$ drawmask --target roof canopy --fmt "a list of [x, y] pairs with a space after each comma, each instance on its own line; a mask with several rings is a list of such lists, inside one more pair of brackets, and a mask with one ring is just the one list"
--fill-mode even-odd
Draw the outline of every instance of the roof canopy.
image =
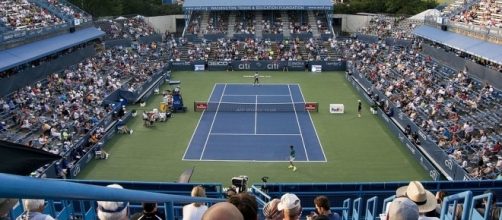
[[92, 27], [76, 31], [73, 33], [68, 33], [51, 38], [27, 44], [17, 47], [1, 51], [0, 52], [0, 72], [34, 60], [44, 57], [80, 44], [103, 36], [105, 33], [97, 28]]
[[496, 44], [489, 42], [472, 38], [452, 32], [444, 31], [432, 27], [426, 26], [422, 26], [414, 29], [414, 34], [424, 38], [447, 46], [461, 51], [484, 59], [495, 63], [502, 64], [502, 45]]
[[230, 10], [333, 10], [333, 4], [331, 0], [272, 0], [251, 0], [253, 1], [245, 0], [185, 0], [183, 7], [183, 11], [207, 11]]

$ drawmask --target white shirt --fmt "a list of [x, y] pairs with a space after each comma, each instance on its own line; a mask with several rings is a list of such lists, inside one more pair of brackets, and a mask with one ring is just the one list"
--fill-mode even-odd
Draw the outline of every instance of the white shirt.
[[208, 208], [206, 205], [202, 205], [198, 207], [194, 207], [196, 206], [192, 203], [193, 204], [185, 205], [183, 208], [183, 220], [201, 220], [203, 215]]

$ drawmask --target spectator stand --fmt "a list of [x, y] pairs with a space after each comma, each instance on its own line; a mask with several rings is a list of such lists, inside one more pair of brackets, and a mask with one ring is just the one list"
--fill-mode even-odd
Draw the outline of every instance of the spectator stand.
[[[77, 48], [85, 45], [103, 36], [104, 33], [95, 28], [88, 28], [75, 32], [76, 35], [69, 33], [36, 42], [31, 43], [21, 46], [0, 51], [0, 58], [3, 62], [0, 65], [0, 72], [8, 71], [14, 69], [20, 69], [20, 66], [32, 63], [31, 66], [34, 66], [32, 62], [42, 63], [40, 60], [53, 56], [58, 53], [66, 51], [71, 51]], [[0, 82], [1, 87], [0, 91], [0, 95], [5, 95], [13, 91], [20, 88], [28, 83], [33, 83], [48, 75], [51, 72], [38, 72], [38, 75], [31, 75], [27, 73], [18, 75], [14, 71], [14, 75], [10, 77], [8, 81], [4, 80]], [[62, 65], [54, 63], [57, 66], [62, 67]], [[90, 52], [86, 54], [93, 54]]]
[[[74, 31], [80, 29], [90, 27], [91, 16], [69, 3], [63, 0], [59, 1], [51, 0], [12, 1], [3, 1], [0, 5], [0, 10], [6, 14], [0, 14], [0, 44], [0, 48], [9, 48], [35, 41], [56, 36], [60, 34]], [[25, 17], [34, 17], [39, 19], [22, 19]], [[30, 21], [28, 24], [26, 21]]]
[[[212, 15], [230, 13], [228, 20], [228, 27], [224, 27], [227, 19], [226, 16], [216, 17], [216, 21], [221, 21], [222, 26], [219, 26], [215, 29], [223, 31], [228, 30], [227, 36], [231, 36], [232, 39], [245, 40], [243, 39], [257, 37], [261, 39], [263, 34], [268, 34], [266, 38], [275, 38], [269, 34], [280, 34], [284, 33], [284, 36], [290, 37], [289, 28], [290, 24], [299, 31], [292, 31], [296, 35], [292, 38], [297, 38], [307, 39], [313, 37], [312, 33], [308, 33], [308, 17], [313, 17], [315, 20], [313, 10], [326, 16], [319, 16], [318, 19], [324, 19], [323, 21], [319, 20], [319, 25], [323, 31], [331, 26], [331, 20], [326, 18], [331, 17], [333, 6], [332, 2], [328, 0], [324, 0], [313, 2], [307, 2], [299, 0], [293, 0], [269, 1], [263, 0], [248, 2], [250, 1], [229, 1], [219, 0], [213, 1], [193, 0], [189, 0], [184, 2], [183, 9], [185, 16], [185, 30], [183, 36], [194, 35], [209, 37], [200, 33], [214, 32], [216, 22], [213, 17], [213, 22], [207, 22]], [[302, 12], [305, 16], [305, 22], [296, 24], [292, 21], [288, 21], [287, 14], [282, 14], [288, 11], [293, 12]], [[263, 19], [263, 12], [265, 12], [265, 22]], [[314, 25], [317, 31], [317, 25]], [[316, 24], [317, 20], [312, 23]], [[236, 11], [237, 14], [232, 14]], [[288, 35], [285, 35], [286, 30]]]

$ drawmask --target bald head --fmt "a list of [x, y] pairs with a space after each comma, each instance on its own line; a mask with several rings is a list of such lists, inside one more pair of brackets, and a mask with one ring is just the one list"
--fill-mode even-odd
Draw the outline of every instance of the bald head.
[[202, 220], [244, 220], [243, 216], [239, 210], [232, 204], [228, 202], [220, 202], [210, 207], [204, 214], [202, 218]]

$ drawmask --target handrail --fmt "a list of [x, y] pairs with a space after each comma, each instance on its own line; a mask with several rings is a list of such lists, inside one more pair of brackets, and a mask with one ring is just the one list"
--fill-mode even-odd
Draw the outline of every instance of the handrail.
[[0, 187], [0, 197], [5, 198], [26, 198], [49, 199], [78, 200], [118, 201], [145, 202], [147, 201], [160, 203], [171, 202], [181, 202], [185, 203], [198, 202], [209, 202], [211, 203], [225, 201], [222, 199], [185, 196], [158, 193], [135, 190], [111, 188], [107, 187], [91, 185], [52, 179], [42, 179], [8, 174], [0, 173], [0, 182], [2, 182], [2, 187]]
[[459, 193], [446, 197], [443, 202], [441, 206], [441, 220], [451, 219], [455, 219], [455, 217], [459, 203], [458, 202], [459, 200], [463, 200], [463, 207], [461, 219], [469, 219], [469, 215], [472, 207], [472, 201], [473, 193], [470, 191], [467, 191]]

